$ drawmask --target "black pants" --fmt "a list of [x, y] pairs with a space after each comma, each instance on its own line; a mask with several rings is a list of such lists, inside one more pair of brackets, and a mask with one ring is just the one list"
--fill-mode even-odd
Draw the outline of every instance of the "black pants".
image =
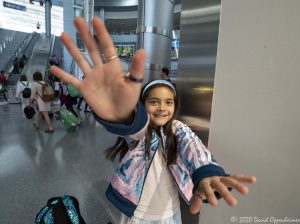
[[[77, 109], [80, 109], [83, 99], [83, 97], [79, 97], [78, 104], [77, 105]], [[85, 101], [85, 110], [87, 110], [89, 106]]]
[[19, 67], [14, 65], [14, 67], [12, 73], [15, 74], [19, 74]]
[[67, 97], [67, 101], [66, 106], [67, 110], [68, 110], [73, 113], [77, 118], [78, 116], [78, 115], [74, 110], [73, 105], [76, 105], [77, 103], [77, 97], [71, 97], [69, 94]]
[[5, 101], [8, 101], [6, 97], [5, 90], [1, 90], [0, 93], [0, 95], [1, 93]]

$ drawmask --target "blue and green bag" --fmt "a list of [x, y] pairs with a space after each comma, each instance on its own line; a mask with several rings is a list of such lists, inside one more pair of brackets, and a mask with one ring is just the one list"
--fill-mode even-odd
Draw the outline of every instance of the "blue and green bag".
[[74, 197], [73, 196], [63, 195], [65, 196], [58, 197], [54, 197], [49, 199], [46, 206], [42, 208], [38, 214], [37, 214], [33, 224], [86, 224], [80, 213], [78, 200]]

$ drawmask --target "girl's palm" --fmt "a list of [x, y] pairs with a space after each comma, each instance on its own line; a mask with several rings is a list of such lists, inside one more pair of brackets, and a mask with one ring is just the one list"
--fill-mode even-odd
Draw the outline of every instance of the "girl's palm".
[[[67, 33], [63, 33], [61, 36], [61, 40], [80, 67], [84, 74], [85, 79], [81, 80], [53, 65], [50, 70], [51, 72], [64, 81], [73, 85], [80, 90], [81, 94], [94, 112], [104, 120], [115, 122], [122, 122], [129, 118], [135, 107], [138, 100], [141, 87], [140, 83], [133, 82], [127, 79], [121, 63], [118, 58], [116, 58], [106, 63], [103, 63], [101, 54], [104, 54], [107, 59], [117, 54], [116, 53], [115, 48], [111, 39], [102, 21], [95, 17], [92, 22], [94, 30], [103, 50], [100, 53], [98, 44], [90, 32], [85, 22], [81, 17], [75, 18], [74, 23], [89, 53], [93, 65], [90, 64], [84, 57], [78, 48]], [[144, 65], [146, 54], [144, 50], [138, 50], [135, 54], [132, 60], [130, 72], [133, 77], [140, 79], [143, 77]]]

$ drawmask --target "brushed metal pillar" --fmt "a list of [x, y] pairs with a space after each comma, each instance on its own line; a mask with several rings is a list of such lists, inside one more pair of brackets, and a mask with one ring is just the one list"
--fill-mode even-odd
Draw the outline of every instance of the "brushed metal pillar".
[[178, 74], [176, 80], [177, 87], [181, 93], [180, 97], [181, 101], [180, 119], [189, 125], [197, 134], [206, 146], [208, 142], [209, 126], [211, 111], [214, 82], [214, 77], [216, 61], [218, 39], [219, 27], [221, 4], [221, 0], [204, 0], [200, 1], [188, 0], [182, 0], [182, 7], [180, 25], [180, 42], [178, 64]]
[[94, 16], [94, 1], [88, 0], [84, 0], [83, 5], [84, 3], [83, 10], [83, 16], [91, 32], [92, 32], [93, 29], [91, 25], [91, 22]]
[[160, 79], [161, 68], [165, 67], [170, 68], [171, 48], [172, 35], [173, 25], [173, 16], [175, 1], [173, 0], [139, 0], [138, 9], [137, 34], [137, 48], [144, 48], [147, 52], [147, 57], [145, 67], [145, 73], [144, 78], [145, 82], [156, 79]]
[[105, 19], [105, 12], [104, 8], [101, 8], [99, 12], [99, 17], [102, 18], [100, 19], [104, 21]]
[[46, 32], [46, 37], [49, 38], [51, 37], [51, 10], [52, 4], [51, 0], [45, 0], [45, 16]]

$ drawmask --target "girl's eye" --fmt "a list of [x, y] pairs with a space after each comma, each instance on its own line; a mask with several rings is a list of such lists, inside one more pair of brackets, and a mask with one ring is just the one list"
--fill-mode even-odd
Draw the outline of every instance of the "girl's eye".
[[157, 103], [157, 100], [151, 100], [150, 99], [149, 104], [154, 105], [158, 104]]
[[172, 101], [167, 101], [166, 104], [169, 105], [169, 106], [174, 104], [174, 102]]

